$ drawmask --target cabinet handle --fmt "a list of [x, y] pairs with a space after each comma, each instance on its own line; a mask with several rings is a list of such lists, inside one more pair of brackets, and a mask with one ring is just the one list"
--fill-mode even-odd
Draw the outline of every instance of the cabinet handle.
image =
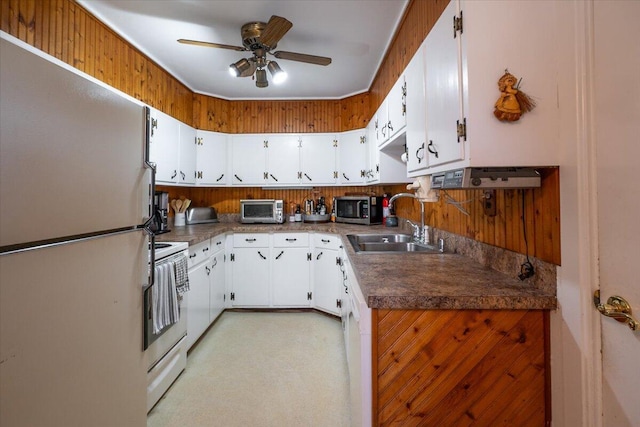
[[324, 243], [330, 243], [330, 240], [326, 239], [321, 239], [321, 242]]
[[387, 124], [385, 124], [382, 128], [382, 132], [381, 130], [383, 137], [386, 137], [386, 132]]
[[320, 258], [323, 254], [323, 252], [321, 252], [317, 255], [316, 260], [319, 260]]
[[245, 240], [246, 242], [250, 242], [251, 243], [256, 241], [256, 239], [254, 238], [250, 239], [246, 238]]
[[435, 146], [434, 145], [432, 140], [430, 140], [429, 145], [428, 143], [427, 149], [430, 153], [435, 154], [436, 159], [437, 158], [439, 157], [438, 152], [434, 147], [433, 149], [431, 148]]
[[393, 128], [392, 123], [390, 120], [388, 123], [388, 128], [390, 132], [393, 132]]
[[346, 175], [344, 172], [342, 175], [343, 176], [345, 180], [350, 181], [350, 180]]
[[309, 181], [313, 181], [312, 180], [309, 175], [305, 173], [304, 175]]
[[[419, 165], [424, 158], [424, 145], [425, 147], [424, 141], [421, 146], [416, 150], [416, 157], [418, 161], [418, 163]], [[420, 154], [421, 150], [422, 152], [422, 157]]]
[[270, 177], [277, 182], [278, 182], [278, 179], [275, 177], [273, 176], [275, 175], [269, 174]]
[[212, 268], [216, 266], [217, 266], [217, 258], [214, 258], [214, 263], [212, 264]]
[[197, 256], [198, 255], [194, 253], [194, 254], [189, 255], [190, 260], [191, 259]]
[[206, 247], [204, 249], [203, 247], [203, 252], [206, 252], [210, 250], [208, 249], [210, 248]]
[[215, 181], [218, 182], [223, 179], [224, 175], [224, 173]]
[[280, 258], [284, 253], [284, 251], [281, 251], [275, 258], [276, 260], [280, 259]]
[[185, 180], [186, 176], [184, 172], [180, 171], [180, 174], [183, 181]]
[[258, 255], [264, 260], [268, 259], [259, 251], [258, 250]]
[[217, 240], [216, 245], [221, 245], [222, 243], [222, 241], [218, 241]]
[[243, 182], [243, 180], [236, 174], [234, 174], [234, 176], [238, 181]]
[[210, 267], [205, 266], [206, 271], [207, 275], [210, 275], [211, 269], [208, 268]]
[[177, 170], [174, 170], [172, 175], [171, 178], [171, 179], [175, 179], [175, 178], [177, 175]]
[[297, 241], [297, 238], [286, 238], [285, 240], [288, 242], [293, 242]]

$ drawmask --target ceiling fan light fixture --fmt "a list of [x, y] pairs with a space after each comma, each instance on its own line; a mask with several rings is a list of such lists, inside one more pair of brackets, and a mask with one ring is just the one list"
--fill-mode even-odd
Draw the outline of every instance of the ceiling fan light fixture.
[[266, 70], [262, 69], [258, 69], [256, 72], [256, 86], [260, 88], [263, 88], [268, 86], [268, 82], [266, 72]]
[[230, 65], [229, 70], [230, 75], [234, 77], [240, 77], [243, 73], [244, 72], [248, 70], [251, 66], [250, 62], [247, 59], [243, 58], [238, 61], [237, 62]]
[[287, 73], [281, 69], [279, 65], [274, 61], [270, 61], [267, 66], [273, 78], [273, 82], [276, 84], [279, 84], [283, 82], [287, 79]]

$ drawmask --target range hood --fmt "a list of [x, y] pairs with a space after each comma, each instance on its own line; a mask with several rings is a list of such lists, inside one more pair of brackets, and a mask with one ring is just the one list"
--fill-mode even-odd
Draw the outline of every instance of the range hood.
[[491, 189], [514, 188], [535, 188], [541, 186], [541, 180], [540, 175], [535, 168], [527, 167], [467, 167], [434, 174], [431, 177], [431, 189]]

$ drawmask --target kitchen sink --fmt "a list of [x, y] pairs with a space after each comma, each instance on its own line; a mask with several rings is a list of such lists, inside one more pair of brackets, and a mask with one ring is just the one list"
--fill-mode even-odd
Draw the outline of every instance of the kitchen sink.
[[413, 242], [413, 236], [406, 234], [357, 234], [353, 235], [346, 235], [356, 253], [414, 253], [437, 254], [442, 253], [436, 248], [431, 246]]

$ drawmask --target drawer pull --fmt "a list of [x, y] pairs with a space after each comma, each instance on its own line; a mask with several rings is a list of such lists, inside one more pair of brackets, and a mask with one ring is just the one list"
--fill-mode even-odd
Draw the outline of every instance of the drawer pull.
[[286, 238], [285, 240], [288, 242], [293, 242], [297, 241], [297, 238]]
[[326, 239], [321, 239], [321, 242], [326, 243], [330, 243], [330, 240]]
[[206, 252], [210, 250], [208, 249], [210, 248], [206, 247], [204, 249], [203, 247], [203, 252]]
[[190, 260], [191, 259], [197, 256], [198, 255], [194, 253], [194, 254], [189, 255]]
[[251, 243], [256, 241], [258, 239], [253, 238], [251, 239], [245, 239], [245, 241]]

